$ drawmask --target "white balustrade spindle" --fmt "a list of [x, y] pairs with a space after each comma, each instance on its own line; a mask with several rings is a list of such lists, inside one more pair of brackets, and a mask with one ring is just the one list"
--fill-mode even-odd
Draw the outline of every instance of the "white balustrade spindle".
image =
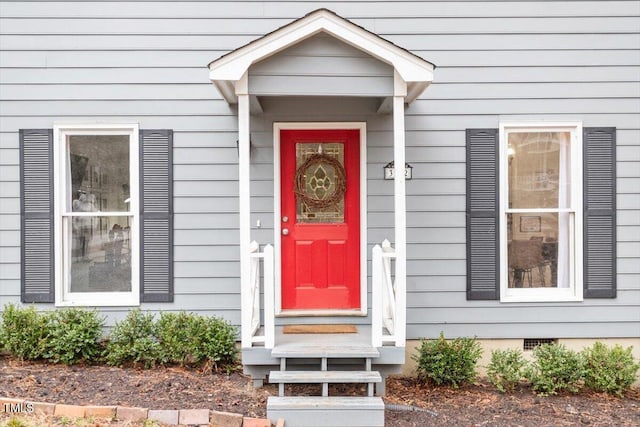
[[372, 259], [372, 344], [378, 348], [386, 343], [391, 343], [396, 346], [404, 346], [404, 333], [405, 323], [399, 320], [405, 318], [400, 313], [407, 308], [400, 305], [396, 285], [393, 279], [392, 262], [397, 256], [389, 241], [385, 239], [381, 245], [377, 245], [373, 248]]
[[[273, 348], [275, 332], [274, 319], [274, 258], [272, 245], [266, 245], [263, 252], [259, 252], [258, 242], [252, 241], [249, 248], [250, 270], [249, 289], [243, 294], [247, 296], [243, 303], [242, 335], [242, 348], [249, 348], [261, 342], [266, 348]], [[263, 284], [264, 310], [263, 335], [257, 335], [261, 327], [260, 312], [261, 271], [260, 267], [261, 259], [263, 266]]]

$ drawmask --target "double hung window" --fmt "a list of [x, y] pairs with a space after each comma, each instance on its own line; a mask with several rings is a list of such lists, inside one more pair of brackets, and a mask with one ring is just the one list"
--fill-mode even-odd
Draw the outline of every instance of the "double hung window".
[[500, 232], [501, 300], [506, 301], [537, 301], [580, 300], [582, 296], [581, 276], [582, 268], [582, 234], [582, 177], [581, 170], [582, 154], [581, 143], [582, 129], [579, 123], [555, 123], [536, 125], [502, 124], [500, 131]]
[[60, 305], [137, 305], [139, 301], [139, 258], [138, 155], [139, 149], [137, 125], [95, 126], [57, 126], [54, 130], [54, 148], [55, 164], [54, 169], [56, 246], [58, 254], [55, 265], [57, 302]]

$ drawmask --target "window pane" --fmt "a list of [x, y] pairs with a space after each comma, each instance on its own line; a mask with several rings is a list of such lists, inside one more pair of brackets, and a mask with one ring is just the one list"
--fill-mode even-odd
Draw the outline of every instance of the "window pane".
[[101, 217], [65, 217], [67, 227], [71, 223], [70, 267], [69, 273], [70, 284], [69, 288], [71, 292], [131, 292], [131, 231], [130, 226], [133, 218], [124, 216]]
[[507, 214], [508, 234], [508, 259], [509, 271], [508, 282], [510, 288], [531, 287], [535, 288], [546, 287], [569, 287], [569, 241], [570, 213], [543, 213], [541, 214]]
[[[340, 143], [296, 143], [296, 191], [300, 193], [296, 197], [297, 223], [344, 223], [344, 190], [346, 185], [344, 171], [344, 145]], [[317, 155], [325, 156], [326, 161]]]
[[130, 211], [129, 194], [130, 185], [129, 166], [129, 135], [81, 135], [68, 137], [69, 153], [69, 163], [67, 176], [68, 182], [67, 208], [75, 212], [94, 212], [98, 211], [125, 212]]
[[509, 208], [570, 208], [570, 155], [569, 150], [570, 132], [510, 132], [508, 136], [508, 168]]

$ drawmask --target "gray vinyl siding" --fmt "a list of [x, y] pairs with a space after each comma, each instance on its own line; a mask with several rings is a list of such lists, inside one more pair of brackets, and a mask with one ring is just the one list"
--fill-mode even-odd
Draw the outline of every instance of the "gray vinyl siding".
[[[55, 122], [93, 121], [138, 122], [141, 129], [174, 129], [175, 295], [174, 303], [143, 303], [143, 310], [187, 310], [220, 315], [239, 325], [237, 120], [235, 107], [227, 106], [208, 79], [206, 63], [319, 7], [326, 7], [437, 65], [434, 84], [406, 110], [407, 161], [412, 164], [414, 180], [407, 182], [408, 266], [408, 338], [461, 335], [488, 338], [554, 337], [639, 337], [640, 331], [640, 9], [636, 1], [475, 1], [459, 2], [432, 1], [218, 2], [0, 2], [0, 245], [0, 305], [20, 300], [19, 129], [51, 128]], [[588, 299], [580, 303], [511, 304], [466, 300], [465, 219], [465, 128], [496, 128], [501, 120], [581, 120], [585, 127], [617, 127], [617, 299]], [[367, 121], [368, 246], [393, 236], [392, 183], [382, 180], [382, 167], [393, 158], [391, 116], [373, 114], [376, 100], [349, 98], [333, 108], [291, 98], [293, 113], [276, 112], [273, 98], [265, 115], [252, 117], [252, 225], [259, 219], [263, 228], [251, 231], [262, 244], [273, 241], [272, 120]], [[359, 93], [336, 91], [334, 95], [380, 95], [388, 92], [389, 69], [346, 47], [344, 55], [327, 55], [318, 49], [286, 57], [304, 75], [280, 93], [293, 95], [315, 76], [327, 81], [356, 79]], [[268, 91], [289, 79], [277, 61], [267, 61], [252, 68], [251, 89]], [[126, 308], [106, 308], [110, 322], [124, 317]], [[315, 69], [304, 68], [310, 57], [318, 61]], [[301, 113], [311, 106], [317, 107], [313, 114]]]
[[249, 72], [249, 92], [255, 95], [268, 95], [355, 96], [393, 96], [393, 67], [378, 60], [353, 47], [325, 34], [318, 34], [304, 41], [252, 66]]
[[[19, 142], [18, 133], [8, 134], [1, 132], [0, 137], [0, 304], [4, 305], [8, 301], [18, 301], [20, 297], [20, 261], [21, 257], [20, 236], [20, 182], [19, 159]], [[0, 115], [4, 108], [4, 102], [0, 108]]]

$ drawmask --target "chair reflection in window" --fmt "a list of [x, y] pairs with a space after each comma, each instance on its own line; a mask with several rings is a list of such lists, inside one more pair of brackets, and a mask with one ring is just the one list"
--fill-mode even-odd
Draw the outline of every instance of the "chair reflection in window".
[[[508, 287], [523, 288], [525, 280], [528, 282], [528, 287], [545, 287], [544, 275], [546, 263], [543, 254], [543, 243], [542, 238], [533, 238], [530, 240], [512, 240], [508, 245], [509, 275], [510, 282]], [[538, 281], [533, 280], [533, 270], [537, 270]]]

